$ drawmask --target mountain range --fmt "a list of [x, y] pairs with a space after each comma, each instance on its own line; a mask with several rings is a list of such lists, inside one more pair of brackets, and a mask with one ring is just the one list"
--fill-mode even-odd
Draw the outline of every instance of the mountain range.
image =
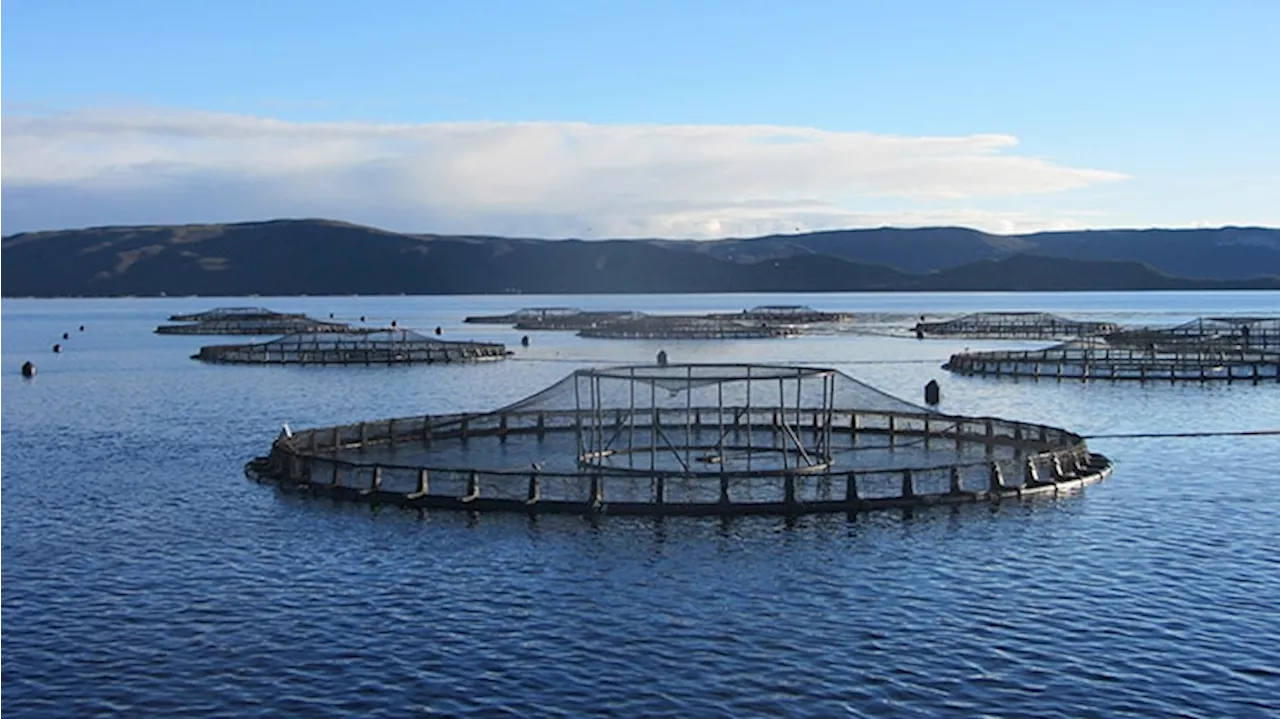
[[731, 292], [1280, 289], [1280, 229], [1247, 227], [1208, 229], [1092, 230], [998, 236], [966, 228], [862, 229], [717, 240], [562, 240], [397, 233], [335, 221], [304, 219], [208, 225], [106, 227], [14, 234], [1, 241], [3, 296], [240, 295]]

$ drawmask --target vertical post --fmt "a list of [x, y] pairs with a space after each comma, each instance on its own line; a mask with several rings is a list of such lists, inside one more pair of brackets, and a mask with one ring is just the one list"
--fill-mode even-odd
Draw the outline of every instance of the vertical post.
[[961, 476], [959, 467], [953, 466], [950, 471], [950, 494], [962, 494], [963, 492], [961, 481]]
[[545, 436], [546, 431], [545, 422], [545, 415], [543, 412], [539, 412], [537, 416], [536, 425], [536, 435], [539, 440], [542, 440]]
[[[723, 384], [723, 378], [717, 385], [717, 405], [718, 435], [716, 451], [718, 455], [721, 475], [726, 471], [725, 466], [724, 440], [725, 434], [724, 411]], [[722, 494], [727, 495], [727, 486], [722, 479]]]
[[583, 446], [581, 408], [580, 388], [579, 387], [581, 370], [576, 370], [574, 374], [575, 425], [576, 429], [576, 457], [579, 462], [583, 455]]
[[629, 428], [627, 453], [628, 459], [628, 466], [634, 468], [635, 432], [636, 407], [635, 402], [635, 370], [633, 366], [629, 371]]
[[686, 367], [687, 374], [686, 381], [686, 422], [685, 453], [685, 467], [691, 467], [691, 447], [693, 443], [692, 390], [692, 364]]
[[846, 501], [851, 505], [859, 501], [859, 496], [856, 473], [850, 471], [846, 477]]
[[[755, 422], [751, 416], [751, 367], [749, 364], [746, 368], [746, 471], [751, 472], [751, 435], [755, 434]], [[1277, 370], [1275, 375], [1280, 376], [1280, 370]]]
[[372, 475], [370, 486], [369, 490], [375, 492], [380, 490], [382, 482], [382, 467], [379, 465], [374, 465]]
[[508, 417], [505, 412], [500, 415], [499, 432], [500, 441], [505, 442], [508, 432]]
[[429, 493], [428, 472], [427, 468], [420, 468], [418, 474], [418, 478], [416, 494], [420, 496], [425, 496]]
[[538, 474], [534, 471], [529, 477], [526, 504], [531, 505], [536, 504], [540, 498], [540, 492]]
[[652, 417], [651, 421], [650, 438], [650, 449], [651, 471], [657, 471], [657, 465], [656, 461], [657, 451], [657, 436], [659, 431], [660, 417], [656, 401], [656, 381], [651, 380], [650, 384], [651, 390], [650, 396]]
[[424, 444], [429, 448], [432, 444], [433, 439], [432, 422], [431, 415], [423, 415], [423, 438]]
[[912, 471], [909, 469], [904, 469], [902, 472], [901, 496], [905, 498], [910, 498], [915, 496]]
[[363, 452], [368, 438], [367, 431], [367, 424], [362, 421], [359, 425], [359, 444], [360, 442], [359, 450]]
[[471, 471], [468, 476], [467, 489], [467, 501], [473, 500], [479, 497], [480, 492], [479, 479], [479, 474], [475, 471]]
[[1002, 471], [998, 462], [994, 461], [990, 464], [989, 485], [989, 491], [993, 493], [997, 493], [1005, 489], [1005, 484]]
[[779, 393], [779, 410], [775, 413], [774, 444], [780, 444], [783, 468], [784, 472], [788, 466], [788, 451], [785, 434], [781, 431], [786, 424], [786, 409], [785, 386], [784, 381], [780, 376], [778, 381]]
[[795, 482], [794, 474], [788, 473], [784, 477], [784, 503], [789, 511], [793, 511], [797, 504]]

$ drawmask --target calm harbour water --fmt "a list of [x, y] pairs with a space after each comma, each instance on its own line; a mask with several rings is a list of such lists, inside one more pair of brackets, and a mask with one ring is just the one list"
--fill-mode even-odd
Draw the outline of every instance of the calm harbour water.
[[[492, 408], [532, 393], [582, 365], [649, 361], [663, 347], [675, 362], [795, 362], [832, 366], [915, 402], [930, 377], [943, 383], [943, 411], [1044, 422], [1090, 434], [1280, 428], [1280, 385], [1058, 383], [953, 377], [937, 367], [958, 349], [1024, 345], [969, 341], [927, 341], [871, 335], [719, 343], [586, 340], [564, 333], [534, 333], [527, 351], [509, 327], [462, 325], [462, 316], [546, 305], [674, 311], [736, 310], [767, 302], [887, 314], [903, 327], [917, 314], [1030, 308], [1128, 322], [1169, 324], [1205, 314], [1280, 314], [1280, 293], [954, 294], [3, 300], [3, 448], [3, 710], [6, 716], [746, 716], [1274, 716], [1280, 693], [1280, 437], [1092, 440], [1117, 463], [1114, 477], [1073, 497], [989, 506], [808, 518], [666, 519], [482, 516], [370, 508], [286, 495], [243, 478], [243, 463], [266, 450], [283, 422], [299, 427], [402, 415]], [[171, 313], [247, 304], [427, 329], [442, 325], [445, 338], [502, 340], [517, 350], [516, 360], [485, 365], [387, 368], [212, 367], [187, 359], [200, 346], [236, 338], [155, 336], [151, 330]], [[17, 374], [27, 358], [40, 367], [33, 381]]]

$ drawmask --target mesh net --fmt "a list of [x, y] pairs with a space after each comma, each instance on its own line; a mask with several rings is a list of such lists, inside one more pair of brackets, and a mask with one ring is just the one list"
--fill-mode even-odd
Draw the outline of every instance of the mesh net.
[[905, 401], [833, 369], [757, 365], [686, 365], [661, 366], [649, 365], [579, 370], [546, 389], [497, 411], [571, 411], [584, 409], [619, 410], [632, 407], [670, 409], [729, 407], [737, 408], [822, 409], [928, 413], [933, 410]]

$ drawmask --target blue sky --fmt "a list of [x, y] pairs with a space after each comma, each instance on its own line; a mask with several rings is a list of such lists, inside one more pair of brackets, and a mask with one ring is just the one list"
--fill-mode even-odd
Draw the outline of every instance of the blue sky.
[[546, 236], [708, 236], [860, 225], [964, 224], [1003, 232], [1062, 227], [1280, 224], [1280, 134], [1274, 128], [1280, 115], [1280, 2], [969, 2], [555, 1], [190, 2], [9, 0], [3, 14], [3, 232], [111, 223], [229, 221], [315, 214], [415, 232], [486, 232]]

